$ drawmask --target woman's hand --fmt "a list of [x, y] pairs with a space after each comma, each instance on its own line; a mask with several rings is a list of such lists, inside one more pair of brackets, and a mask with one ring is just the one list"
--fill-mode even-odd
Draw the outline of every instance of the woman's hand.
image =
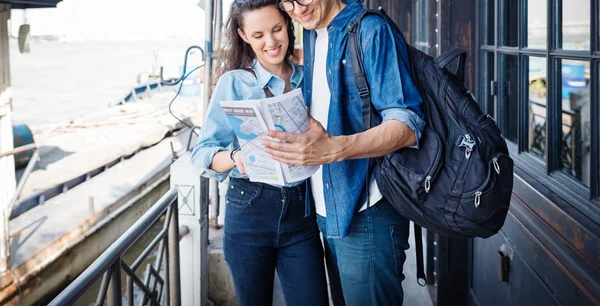
[[243, 174], [247, 174], [246, 171], [245, 167], [244, 156], [241, 150], [238, 150], [238, 151], [234, 153], [233, 158], [235, 165], [240, 173]]

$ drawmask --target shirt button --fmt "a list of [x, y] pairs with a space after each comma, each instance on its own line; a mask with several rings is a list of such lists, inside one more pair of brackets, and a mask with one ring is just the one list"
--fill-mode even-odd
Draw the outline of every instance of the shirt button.
[[332, 74], [331, 69], [328, 70], [328, 71], [329, 76], [330, 75]]
[[326, 189], [329, 189], [329, 185], [327, 182], [325, 185]]
[[330, 43], [329, 46], [330, 50], [332, 47], [332, 43]]
[[346, 64], [347, 63], [345, 59], [343, 59], [342, 62], [344, 64]]

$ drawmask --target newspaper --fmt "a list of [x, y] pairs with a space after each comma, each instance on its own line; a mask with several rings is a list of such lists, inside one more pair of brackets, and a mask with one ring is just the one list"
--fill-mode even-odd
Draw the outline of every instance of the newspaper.
[[296, 89], [285, 94], [267, 99], [255, 100], [221, 101], [220, 103], [236, 135], [243, 154], [246, 168], [250, 181], [259, 182], [282, 186], [309, 178], [317, 170], [319, 166], [297, 166], [284, 164], [274, 160], [265, 151], [260, 139], [264, 138], [271, 139], [264, 133], [268, 130], [275, 130], [287, 132], [302, 133], [308, 131], [309, 127], [307, 114], [301, 89]]

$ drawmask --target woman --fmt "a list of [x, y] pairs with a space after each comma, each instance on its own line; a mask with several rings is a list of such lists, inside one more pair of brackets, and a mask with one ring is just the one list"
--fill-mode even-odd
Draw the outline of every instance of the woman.
[[222, 181], [229, 175], [231, 179], [226, 193], [226, 210], [223, 243], [225, 259], [231, 271], [239, 305], [252, 305], [263, 306], [272, 304], [274, 273], [278, 273], [285, 300], [287, 305], [328, 305], [322, 248], [313, 208], [309, 215], [305, 217], [305, 181], [286, 187], [250, 182], [245, 174], [244, 158], [235, 135], [219, 103], [224, 100], [230, 101], [265, 98], [271, 94], [278, 95], [302, 86], [303, 76], [302, 68], [291, 61], [294, 44], [294, 29], [290, 17], [278, 9], [275, 0], [237, 0], [232, 4], [226, 28], [228, 44], [223, 53], [221, 67], [223, 73], [216, 85], [200, 136], [192, 155], [192, 161], [199, 170], [207, 175]]

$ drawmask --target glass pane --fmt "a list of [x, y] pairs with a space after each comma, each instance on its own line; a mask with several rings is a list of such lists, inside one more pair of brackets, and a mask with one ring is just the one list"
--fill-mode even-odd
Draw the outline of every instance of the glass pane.
[[562, 99], [562, 147], [561, 154], [563, 171], [568, 174], [576, 178], [587, 186], [590, 186], [590, 175], [591, 135], [591, 112], [589, 79], [590, 71], [590, 63], [581, 61], [563, 60], [562, 65], [561, 91]]
[[503, 34], [502, 41], [502, 45], [515, 47], [518, 46], [518, 9], [519, 5], [517, 0], [503, 0], [503, 17], [502, 22], [503, 22], [501, 31]]
[[498, 86], [504, 90], [502, 97], [501, 105], [503, 113], [506, 117], [505, 121], [507, 125], [503, 131], [505, 131], [505, 137], [513, 142], [517, 142], [518, 122], [518, 60], [517, 56], [507, 55], [502, 55], [502, 62], [503, 78], [501, 81], [504, 86]]
[[546, 49], [547, 39], [547, 0], [529, 0], [527, 5], [527, 45], [529, 48], [542, 49]]
[[483, 87], [481, 92], [483, 93], [482, 98], [480, 105], [483, 111], [493, 117], [496, 117], [495, 113], [494, 104], [494, 95], [492, 95], [490, 84], [495, 80], [494, 73], [494, 61], [495, 57], [493, 52], [484, 52], [482, 58], [482, 68], [484, 81], [482, 85]]
[[428, 21], [429, 17], [428, 10], [428, 0], [413, 0], [413, 16], [416, 16], [413, 19], [413, 35], [414, 39], [413, 46], [425, 53], [429, 55], [429, 32]]
[[528, 131], [529, 153], [545, 161], [546, 143], [546, 113], [547, 91], [546, 83], [547, 77], [546, 68], [546, 59], [542, 58], [530, 57], [528, 64], [528, 101]]
[[590, 20], [591, 16], [590, 11], [590, 0], [570, 0], [568, 1], [563, 1], [562, 11], [562, 35], [563, 39], [562, 44], [562, 49], [575, 50], [590, 50]]
[[484, 40], [487, 45], [494, 45], [495, 43], [494, 38], [495, 40], [495, 9], [494, 0], [484, 0], [484, 10], [485, 12], [484, 17], [484, 25], [485, 29], [484, 33], [486, 36]]

